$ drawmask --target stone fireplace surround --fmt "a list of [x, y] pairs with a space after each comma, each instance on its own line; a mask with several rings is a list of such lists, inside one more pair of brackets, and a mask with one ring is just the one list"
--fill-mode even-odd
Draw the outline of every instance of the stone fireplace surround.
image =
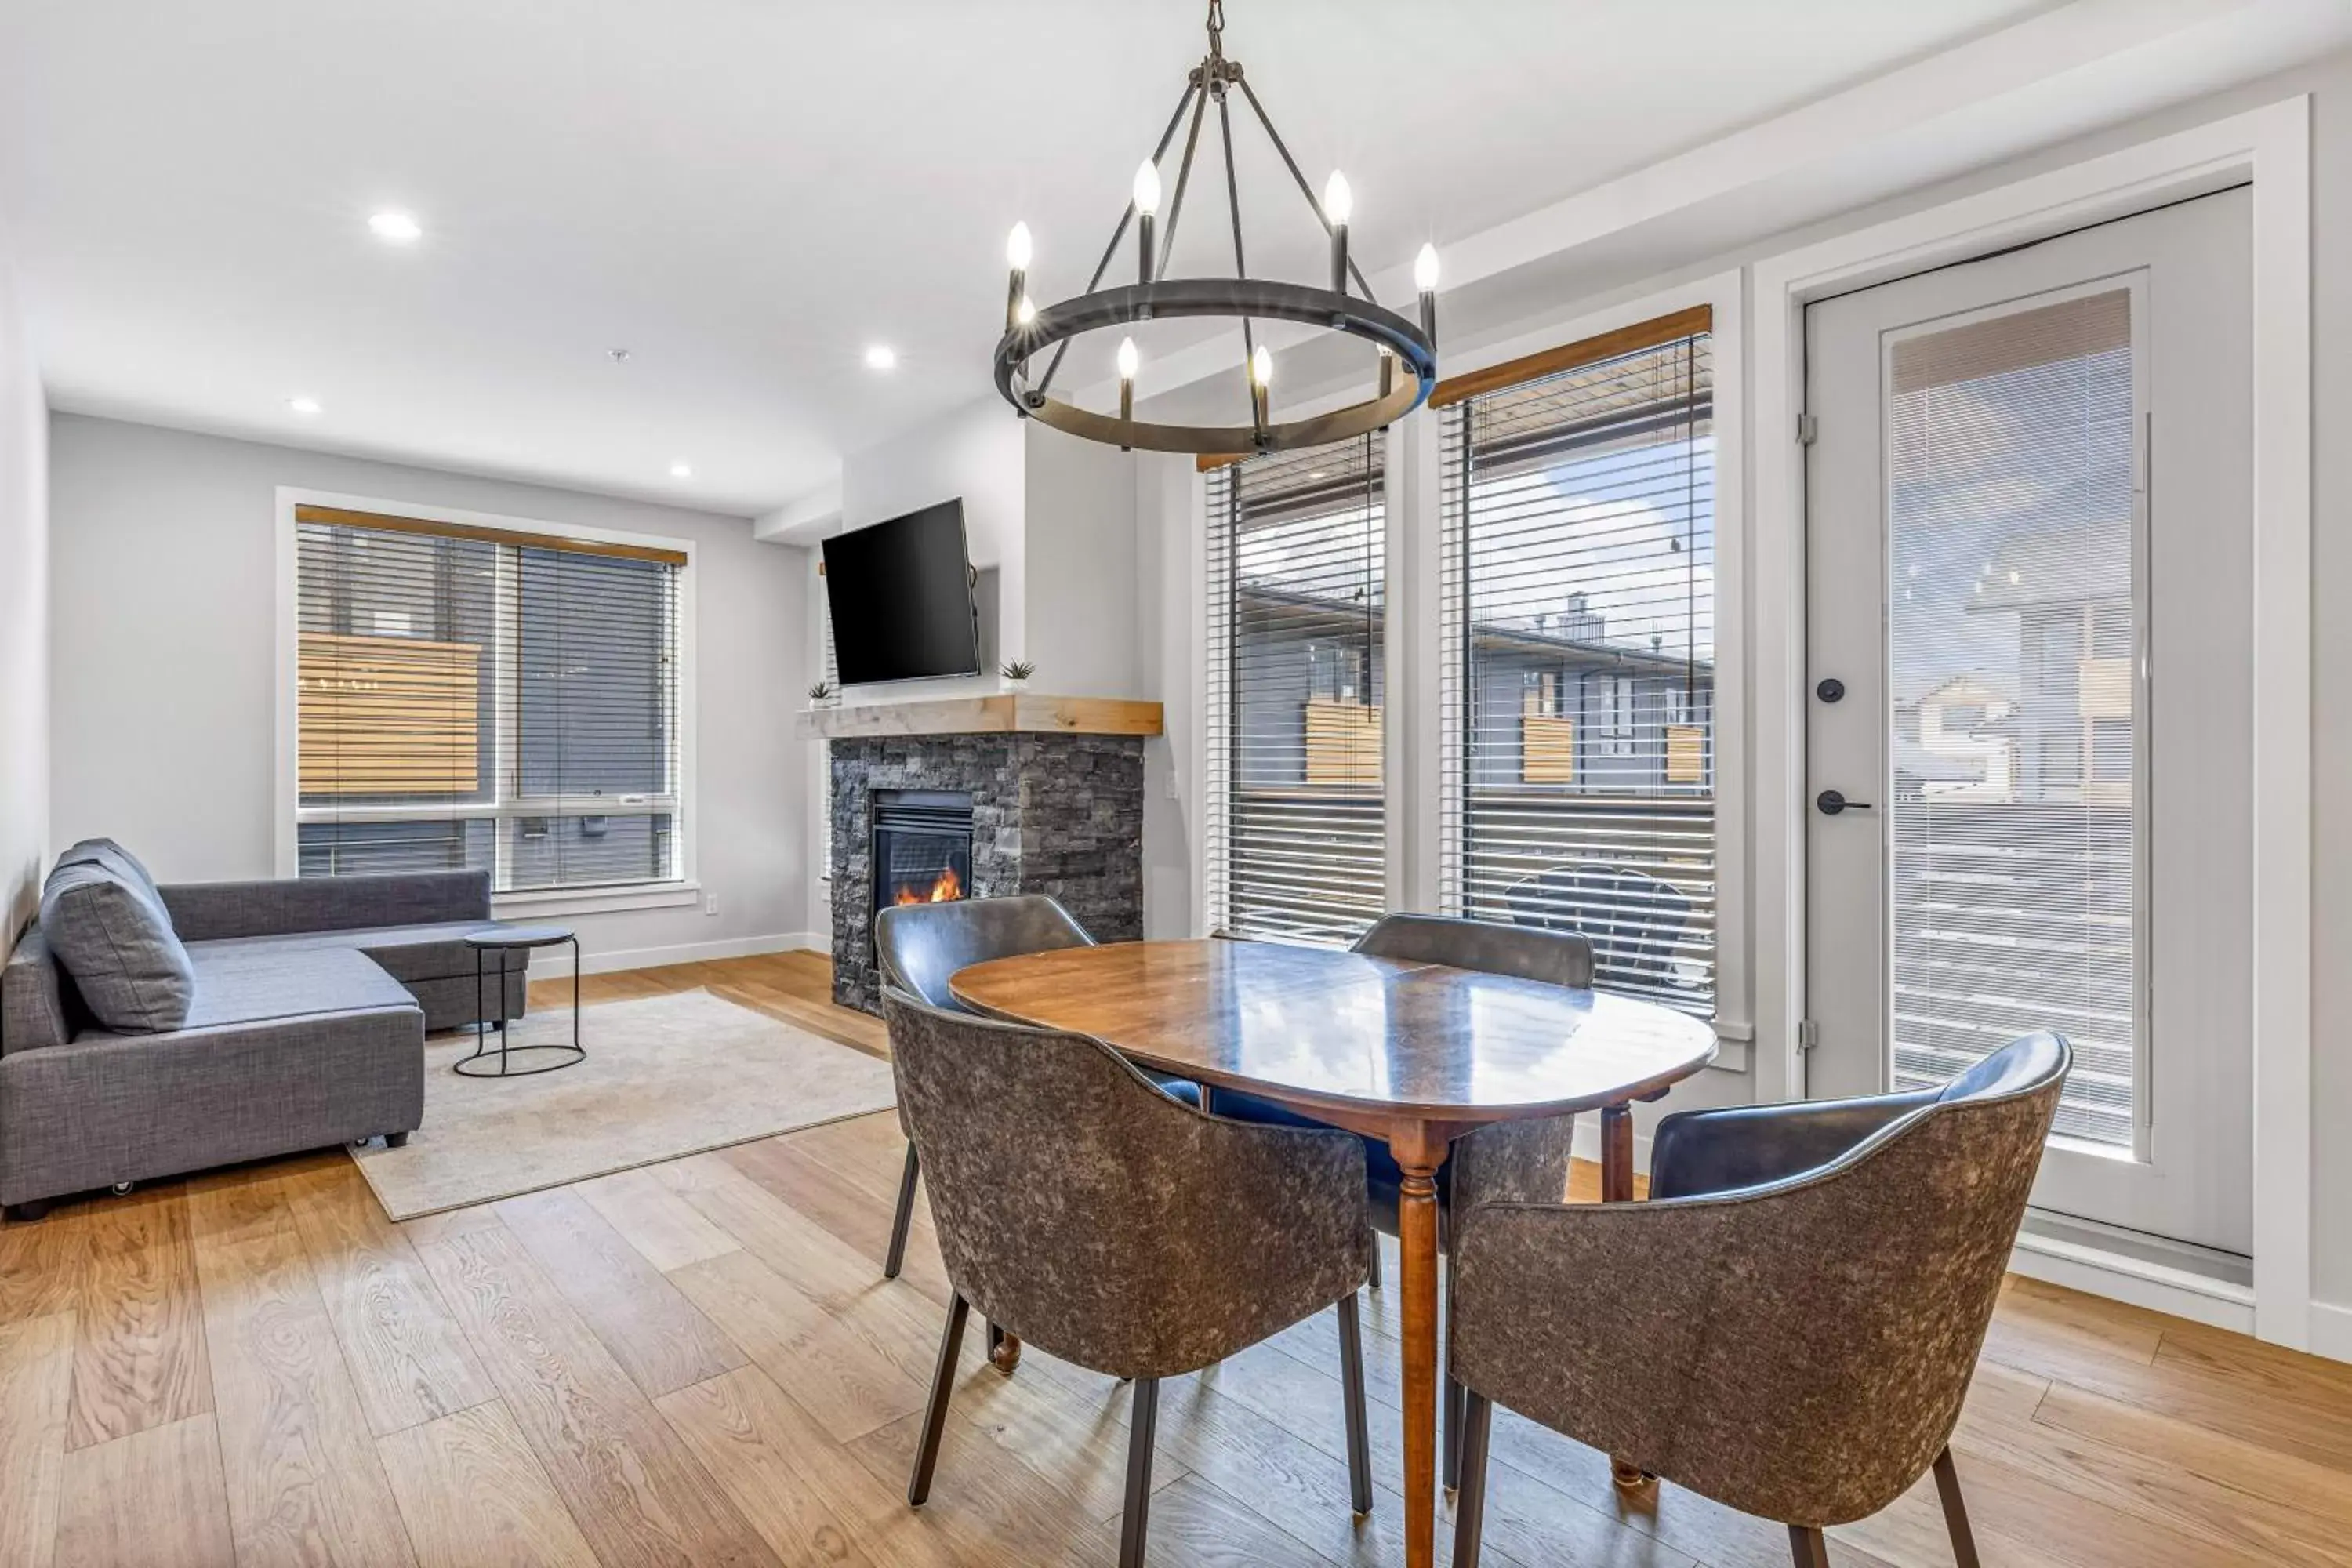
[[878, 1014], [881, 991], [872, 951], [872, 793], [878, 790], [970, 792], [973, 802], [972, 898], [1045, 892], [1057, 898], [1098, 942], [1139, 940], [1142, 934], [1141, 837], [1144, 800], [1143, 738], [1136, 733], [975, 732], [829, 739], [833, 994], [839, 1004]]

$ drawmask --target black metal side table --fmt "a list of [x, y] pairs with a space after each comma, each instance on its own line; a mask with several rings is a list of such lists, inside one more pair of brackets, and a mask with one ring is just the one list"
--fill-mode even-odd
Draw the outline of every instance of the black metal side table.
[[[477, 974], [477, 1049], [453, 1066], [459, 1076], [488, 1078], [527, 1076], [564, 1068], [584, 1059], [584, 1048], [580, 1042], [581, 993], [581, 952], [576, 935], [568, 929], [552, 926], [499, 925], [469, 932], [461, 939], [475, 953]], [[508, 1024], [505, 1015], [508, 953], [568, 943], [573, 948], [572, 1041], [568, 1046], [559, 1043], [512, 1047], [513, 1054], [562, 1053], [562, 1059], [519, 1068], [510, 1068]], [[489, 1024], [485, 994], [486, 958], [494, 952], [499, 958], [499, 995], [496, 1007], [499, 1045], [493, 1049], [485, 1043]], [[496, 1057], [496, 1069], [469, 1066]]]

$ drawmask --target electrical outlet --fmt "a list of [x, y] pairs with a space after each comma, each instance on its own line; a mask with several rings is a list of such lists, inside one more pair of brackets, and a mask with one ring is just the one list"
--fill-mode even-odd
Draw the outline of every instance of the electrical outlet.
[[719, 900], [715, 894], [706, 894], [703, 913], [708, 917], [716, 917], [719, 911]]

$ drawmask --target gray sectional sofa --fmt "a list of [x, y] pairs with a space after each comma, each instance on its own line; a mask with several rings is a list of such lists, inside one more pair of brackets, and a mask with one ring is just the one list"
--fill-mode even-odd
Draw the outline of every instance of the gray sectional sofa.
[[[16, 1218], [35, 1217], [59, 1195], [383, 1134], [398, 1144], [422, 1121], [425, 1033], [471, 1025], [477, 1015], [474, 956], [461, 935], [491, 922], [487, 873], [455, 872], [157, 887], [120, 847], [100, 840], [67, 851], [45, 891], [43, 919], [25, 931], [0, 973], [0, 1200]], [[502, 973], [494, 953], [486, 1010], [511, 1020], [525, 1011], [522, 956]], [[133, 990], [107, 969], [128, 949]], [[84, 956], [81, 983], [50, 939]]]

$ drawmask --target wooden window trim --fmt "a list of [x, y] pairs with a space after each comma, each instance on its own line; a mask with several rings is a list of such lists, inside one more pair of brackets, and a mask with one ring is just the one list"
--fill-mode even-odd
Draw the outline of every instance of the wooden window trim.
[[1440, 381], [1428, 401], [1429, 407], [1443, 407], [1471, 398], [1712, 331], [1712, 306], [1704, 304]]
[[296, 509], [297, 522], [362, 528], [380, 531], [449, 538], [651, 563], [684, 568], [688, 563], [688, 555], [680, 551], [445, 521], [409, 518], [300, 502]]

